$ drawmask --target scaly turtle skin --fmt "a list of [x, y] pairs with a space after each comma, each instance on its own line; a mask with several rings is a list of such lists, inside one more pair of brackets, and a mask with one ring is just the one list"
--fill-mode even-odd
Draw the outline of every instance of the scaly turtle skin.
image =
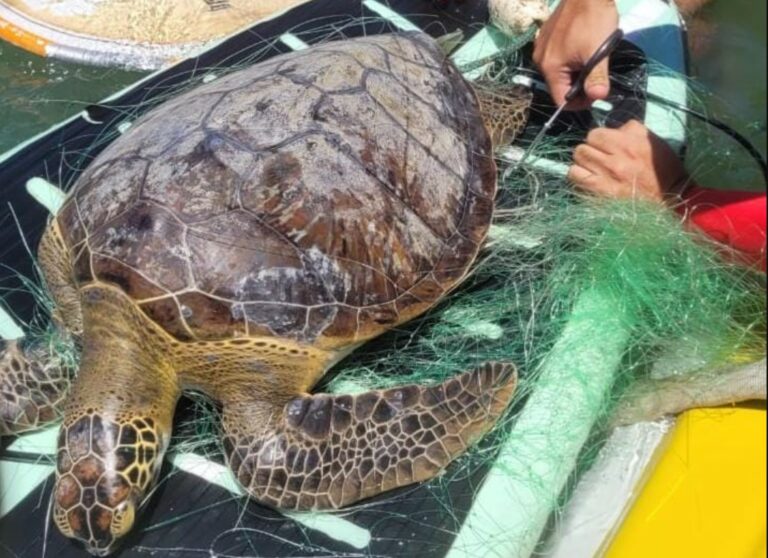
[[[350, 396], [308, 393], [327, 369], [362, 343], [426, 311], [464, 279], [484, 240], [492, 218], [496, 182], [491, 139], [508, 139], [524, 121], [529, 97], [475, 92], [429, 37], [406, 33], [337, 42], [278, 57], [192, 90], [148, 113], [88, 167], [43, 238], [38, 255], [56, 305], [56, 323], [82, 345], [80, 369], [65, 402], [58, 452], [53, 518], [64, 534], [82, 540], [93, 554], [106, 555], [133, 524], [135, 511], [155, 478], [170, 437], [174, 408], [183, 388], [204, 391], [222, 406], [224, 454], [235, 475], [252, 497], [271, 506], [290, 509], [338, 508], [390, 489], [432, 477], [491, 426], [510, 400], [517, 377], [510, 364], [488, 363], [433, 387], [411, 386]], [[34, 355], [14, 345], [0, 355], [0, 385], [5, 382], [0, 428], [16, 432], [51, 419], [69, 385], [60, 365], [43, 377], [20, 371]], [[50, 379], [57, 387], [40, 387]]]

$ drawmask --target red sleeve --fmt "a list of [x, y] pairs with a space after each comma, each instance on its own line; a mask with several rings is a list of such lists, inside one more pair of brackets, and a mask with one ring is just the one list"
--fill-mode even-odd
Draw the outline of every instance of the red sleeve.
[[747, 263], [760, 267], [764, 272], [766, 268], [766, 194], [746, 192], [716, 190], [693, 187], [686, 192], [684, 203], [678, 208], [690, 221], [712, 238], [741, 252]]

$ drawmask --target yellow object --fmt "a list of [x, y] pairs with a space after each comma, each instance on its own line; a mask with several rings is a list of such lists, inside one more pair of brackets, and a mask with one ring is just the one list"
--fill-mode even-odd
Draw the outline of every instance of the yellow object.
[[686, 412], [680, 417], [662, 457], [604, 556], [609, 558], [766, 558], [766, 409], [762, 408], [733, 408], [699, 409]]

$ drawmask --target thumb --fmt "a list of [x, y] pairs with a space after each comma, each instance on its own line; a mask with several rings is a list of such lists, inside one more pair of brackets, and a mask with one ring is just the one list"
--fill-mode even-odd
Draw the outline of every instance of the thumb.
[[554, 101], [555, 105], [559, 105], [565, 102], [565, 96], [571, 86], [571, 77], [570, 72], [566, 69], [561, 69], [556, 72], [552, 72], [548, 75], [545, 76], [547, 80], [551, 98]]
[[599, 63], [590, 73], [585, 80], [585, 95], [592, 101], [600, 99], [604, 99], [608, 96], [610, 88], [608, 59], [606, 58]]

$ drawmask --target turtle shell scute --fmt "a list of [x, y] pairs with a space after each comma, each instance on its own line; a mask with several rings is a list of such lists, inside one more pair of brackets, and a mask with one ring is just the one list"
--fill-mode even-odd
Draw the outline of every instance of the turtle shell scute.
[[71, 255], [78, 285], [104, 281], [123, 289], [147, 315], [179, 340], [220, 339], [252, 335], [270, 335], [337, 348], [370, 338], [426, 310], [463, 279], [485, 238], [492, 217], [496, 178], [491, 146], [474, 93], [434, 41], [422, 34], [408, 33], [334, 42], [274, 58], [190, 90], [148, 112], [99, 155], [79, 180], [57, 218]]

